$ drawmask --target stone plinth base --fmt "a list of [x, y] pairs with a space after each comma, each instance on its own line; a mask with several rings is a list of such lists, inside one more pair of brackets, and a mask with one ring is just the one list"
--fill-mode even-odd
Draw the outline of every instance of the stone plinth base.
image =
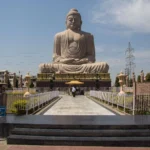
[[59, 74], [47, 73], [37, 74], [37, 89], [44, 89], [48, 90], [53, 88], [54, 89], [61, 87], [67, 87], [71, 86], [64, 83], [71, 81], [72, 80], [78, 80], [84, 82], [84, 84], [82, 85], [78, 85], [76, 86], [85, 87], [89, 87], [90, 89], [97, 88], [107, 87], [111, 87], [111, 83], [110, 74], [108, 73], [89, 74]]
[[[83, 84], [78, 86], [83, 87], [96, 87], [96, 81], [92, 80], [94, 81], [81, 81], [80, 79], [80, 81], [85, 83]], [[53, 81], [53, 87], [68, 87], [70, 86], [64, 83], [67, 81]], [[50, 81], [37, 81], [37, 88], [40, 87], [50, 87]], [[111, 81], [99, 81], [99, 87], [111, 87]]]
[[48, 81], [50, 80], [63, 81], [79, 80], [95, 80], [97, 79], [105, 81], [104, 80], [110, 81], [111, 80], [110, 78], [110, 74], [108, 73], [101, 73], [87, 74], [89, 73], [85, 74], [70, 74], [72, 73], [68, 74], [64, 73], [62, 74], [58, 73], [60, 74], [50, 73], [39, 73], [41, 74], [37, 74], [37, 80], [40, 81]]

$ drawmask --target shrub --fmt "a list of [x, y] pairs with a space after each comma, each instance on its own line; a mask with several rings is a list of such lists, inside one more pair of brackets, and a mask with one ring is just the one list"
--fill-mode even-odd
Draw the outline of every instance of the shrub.
[[27, 100], [21, 99], [22, 100], [18, 100], [13, 103], [13, 109], [11, 109], [12, 112], [18, 115], [21, 115], [26, 113], [26, 110]]
[[133, 93], [133, 92], [124, 92], [128, 95], [134, 94]]
[[115, 82], [115, 87], [119, 87], [120, 86], [119, 79], [117, 76]]
[[137, 80], [138, 83], [142, 82], [141, 81], [141, 77], [142, 76], [138, 75]]
[[31, 80], [30, 88], [34, 88], [33, 80], [32, 82]]
[[146, 82], [150, 82], [150, 73], [147, 73], [146, 76]]

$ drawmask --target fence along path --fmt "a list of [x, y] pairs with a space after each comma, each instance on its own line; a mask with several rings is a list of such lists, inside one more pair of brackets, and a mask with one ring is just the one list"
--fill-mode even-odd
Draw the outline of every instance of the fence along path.
[[128, 109], [132, 111], [134, 110], [133, 107], [134, 107], [133, 104], [133, 96], [132, 94], [126, 95], [118, 95], [118, 93], [112, 92], [95, 91], [94, 91], [90, 91], [90, 96], [94, 97], [98, 99], [106, 102], [111, 105], [112, 105], [112, 108], [115, 104], [116, 105], [118, 109], [119, 105], [121, 107], [123, 107], [124, 114], [127, 108]]
[[23, 104], [18, 106], [20, 110], [25, 110], [27, 115], [29, 113], [27, 112], [31, 109], [35, 110], [34, 109], [35, 107], [39, 107], [44, 104], [50, 101], [54, 98], [59, 96], [59, 91], [52, 91], [50, 92], [41, 93], [30, 95], [30, 96], [25, 98], [24, 96], [23, 98], [23, 94], [7, 94], [7, 113], [11, 113], [11, 109], [13, 109], [14, 105], [13, 107], [13, 103], [17, 101], [21, 103], [22, 102], [25, 100], [27, 100], [27, 103], [25, 107], [24, 104], [22, 103]]
[[129, 110], [132, 111], [133, 116], [135, 114], [143, 114], [147, 113], [150, 114], [150, 93], [145, 93], [136, 95], [132, 94], [119, 95], [118, 93], [112, 92], [96, 91], [92, 90], [94, 91], [90, 91], [90, 96], [94, 97], [98, 99], [108, 103], [108, 104], [112, 105], [113, 108], [114, 104], [118, 108], [119, 106], [123, 108], [124, 113], [125, 113], [127, 108]]

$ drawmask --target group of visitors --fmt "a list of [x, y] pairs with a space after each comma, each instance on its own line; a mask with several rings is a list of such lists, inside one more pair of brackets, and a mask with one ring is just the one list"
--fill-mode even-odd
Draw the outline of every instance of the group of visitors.
[[71, 91], [74, 98], [76, 95], [76, 94], [83, 95], [84, 95], [84, 91], [82, 90], [78, 87], [73, 86], [71, 89]]
[[71, 92], [72, 90], [72, 94], [74, 98], [76, 94], [76, 89], [73, 85]]

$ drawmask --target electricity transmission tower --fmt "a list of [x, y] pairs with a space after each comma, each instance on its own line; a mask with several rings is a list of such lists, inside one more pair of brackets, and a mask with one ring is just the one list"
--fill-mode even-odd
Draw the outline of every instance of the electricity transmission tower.
[[125, 74], [128, 75], [130, 81], [131, 77], [132, 79], [132, 74], [134, 71], [135, 65], [134, 60], [135, 58], [133, 54], [134, 50], [131, 46], [130, 41], [128, 44], [128, 47], [125, 52], [126, 58], [126, 63]]

